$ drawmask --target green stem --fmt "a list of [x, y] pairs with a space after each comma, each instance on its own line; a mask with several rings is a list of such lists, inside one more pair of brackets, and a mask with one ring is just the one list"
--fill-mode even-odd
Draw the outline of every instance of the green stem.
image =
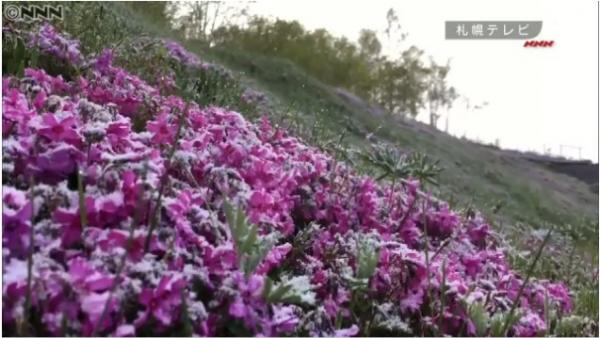
[[445, 258], [442, 264], [442, 283], [440, 293], [440, 320], [444, 321], [443, 320], [444, 310], [445, 304], [446, 274], [446, 260]]
[[149, 251], [150, 244], [153, 232], [158, 222], [158, 215], [161, 208], [161, 202], [165, 187], [165, 182], [168, 177], [168, 173], [174, 154], [176, 150], [176, 146], [181, 136], [181, 131], [182, 133], [185, 118], [185, 114], [187, 111], [189, 103], [187, 103], [185, 108], [179, 116], [178, 127], [177, 134], [176, 132], [174, 143], [170, 150], [165, 165], [165, 171], [163, 175], [160, 180], [160, 184], [159, 193], [154, 204], [155, 204], [152, 214], [151, 213], [150, 225], [147, 236], [145, 240], [144, 247], [144, 251], [145, 253]]
[[83, 186], [82, 172], [79, 170], [77, 170], [77, 183], [78, 189], [79, 205], [80, 221], [82, 230], [86, 228], [87, 222], [87, 213], [85, 203], [85, 195], [84, 191]]
[[389, 207], [389, 211], [390, 217], [393, 210], [394, 205], [392, 203], [393, 199], [393, 195], [395, 191], [396, 179], [395, 175], [392, 179], [391, 189], [390, 194], [388, 198]]
[[430, 302], [432, 301], [431, 292], [431, 277], [430, 272], [429, 249], [429, 242], [427, 230], [427, 224], [424, 224], [423, 230], [424, 228], [425, 249], [425, 260], [427, 275], [427, 291], [428, 301]]
[[[128, 237], [125, 247], [125, 251], [121, 257], [118, 263], [117, 268], [115, 272], [115, 277], [112, 285], [109, 291], [109, 295], [104, 305], [103, 310], [99, 319], [92, 333], [91, 337], [97, 336], [97, 329], [101, 326], [103, 321], [107, 314], [109, 305], [112, 299], [115, 290], [118, 283], [117, 283], [124, 268], [127, 256], [133, 244], [133, 240], [135, 229], [139, 223], [141, 218], [141, 212], [143, 200], [143, 189], [138, 194], [133, 220], [129, 230]], [[145, 182], [147, 168], [145, 168], [143, 177], [142, 182]]]
[[34, 255], [34, 229], [35, 207], [34, 209], [35, 194], [34, 190], [35, 184], [35, 180], [32, 174], [30, 177], [30, 183], [31, 215], [30, 220], [29, 243], [29, 248], [27, 258], [27, 282], [26, 295], [24, 309], [24, 325], [28, 325], [28, 319], [31, 314], [31, 305], [32, 283], [33, 253]]
[[[424, 215], [424, 224], [423, 224], [425, 243], [425, 259], [427, 274], [427, 292], [428, 300], [430, 303], [430, 311], [433, 316], [433, 308], [431, 305], [433, 301], [432, 297], [431, 284], [431, 268], [429, 256], [429, 239], [427, 230], [428, 226], [427, 219]], [[433, 328], [434, 330], [434, 335], [439, 336], [439, 333], [437, 329], [434, 324]], [[425, 205], [424, 211], [429, 208]], [[428, 198], [424, 203], [429, 202]]]
[[572, 278], [572, 261], [574, 256], [575, 250], [575, 243], [573, 243], [573, 246], [569, 255], [568, 263], [567, 268], [567, 276], [566, 274], [567, 279], [567, 283], [570, 283]]
[[389, 172], [386, 172], [382, 174], [375, 179], [377, 181], [379, 181], [383, 179], [389, 175]]
[[549, 241], [552, 231], [550, 229], [544, 238], [542, 243], [540, 246], [532, 263], [529, 267], [524, 281], [518, 291], [517, 296], [515, 300], [512, 305], [508, 315], [504, 323], [503, 327], [502, 331], [506, 337], [509, 327], [508, 327], [514, 315], [514, 313], [518, 305], [525, 288], [528, 283], [531, 276], [538, 261], [541, 256], [543, 249]]

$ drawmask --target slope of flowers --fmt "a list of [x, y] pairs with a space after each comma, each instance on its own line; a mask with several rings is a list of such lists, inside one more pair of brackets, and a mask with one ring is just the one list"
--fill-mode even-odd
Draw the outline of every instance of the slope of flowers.
[[[384, 331], [411, 334], [490, 334], [489, 322], [482, 329], [470, 314], [470, 305], [479, 304], [490, 315], [508, 312], [518, 295], [524, 279], [511, 270], [484, 220], [479, 217], [466, 218], [422, 196], [416, 180], [394, 187], [376, 183], [372, 178], [356, 175], [350, 168], [277, 129], [264, 118], [259, 126], [247, 122], [240, 114], [215, 107], [201, 107], [176, 96], [168, 96], [113, 63], [110, 50], [90, 62], [91, 68], [71, 82], [47, 74], [41, 69], [26, 69], [23, 78], [3, 77], [3, 328], [9, 332], [19, 331], [28, 302], [36, 316], [35, 333], [44, 335], [93, 334], [125, 336], [174, 334], [221, 335], [353, 335]], [[572, 305], [565, 285], [536, 280], [526, 285], [519, 300], [517, 321], [507, 334], [531, 336], [546, 332], [545, 309], [549, 305], [566, 314]], [[241, 209], [258, 229], [258, 238], [273, 244], [264, 257], [248, 272], [239, 264], [242, 251], [224, 211], [225, 201]], [[134, 132], [131, 118], [141, 110], [153, 112], [144, 132]], [[268, 297], [271, 280], [287, 285], [295, 297]], [[66, 60], [77, 60], [77, 54], [70, 48], [47, 51]], [[373, 271], [362, 272], [363, 260], [375, 251]]]

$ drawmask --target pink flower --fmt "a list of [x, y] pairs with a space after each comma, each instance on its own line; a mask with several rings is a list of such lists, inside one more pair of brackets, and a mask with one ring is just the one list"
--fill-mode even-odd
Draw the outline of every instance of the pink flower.
[[257, 209], [264, 210], [269, 208], [273, 206], [274, 202], [272, 196], [264, 191], [254, 191], [251, 196], [249, 202], [250, 202], [250, 206]]
[[300, 320], [296, 315], [292, 306], [273, 306], [273, 323], [275, 330], [279, 333], [290, 333], [294, 331]]
[[3, 120], [2, 127], [3, 133], [3, 137], [7, 137], [9, 132], [14, 131], [21, 135], [24, 135], [28, 133], [29, 129], [27, 124], [32, 117], [35, 116], [35, 110], [29, 108], [29, 105], [25, 96], [16, 89], [4, 89], [6, 93], [3, 93], [3, 112], [2, 116]]
[[480, 255], [471, 255], [467, 254], [462, 257], [462, 261], [464, 265], [466, 272], [467, 275], [475, 279], [477, 275], [481, 270], [482, 265], [483, 261], [481, 256], [480, 258]]
[[94, 65], [94, 66], [97, 70], [101, 72], [105, 72], [109, 71], [110, 67], [112, 66], [113, 56], [113, 51], [110, 49], [104, 49], [95, 60]]
[[25, 68], [24, 73], [25, 77], [29, 78], [36, 82], [47, 93], [55, 92], [53, 93], [69, 92], [70, 86], [64, 80], [60, 75], [55, 77], [48, 75], [43, 69], [39, 69]]
[[527, 312], [527, 314], [521, 317], [518, 323], [514, 327], [515, 332], [514, 335], [521, 337], [533, 337], [538, 336], [544, 333], [547, 329], [546, 325], [542, 319], [539, 315], [533, 312]]
[[43, 52], [56, 56], [56, 57], [74, 65], [79, 65], [83, 63], [83, 57], [79, 49], [79, 42], [76, 40], [72, 40], [65, 36], [58, 33], [52, 25], [44, 23], [37, 32], [30, 34], [30, 38], [27, 45], [38, 47]]
[[142, 325], [148, 320], [150, 316], [157, 320], [162, 326], [167, 327], [172, 323], [173, 319], [178, 317], [179, 312], [181, 309], [182, 293], [186, 286], [186, 281], [180, 277], [172, 275], [162, 277], [157, 287], [153, 289], [146, 288], [141, 293], [139, 299], [140, 303], [144, 305], [147, 310], [136, 320], [137, 326]]
[[274, 247], [266, 256], [257, 268], [255, 273], [262, 274], [266, 274], [272, 269], [278, 266], [283, 262], [287, 255], [292, 249], [292, 245], [290, 243], [287, 243]]
[[185, 65], [191, 67], [200, 67], [204, 65], [196, 55], [189, 52], [182, 46], [178, 43], [172, 40], [165, 40], [164, 44], [170, 56]]
[[110, 251], [115, 248], [121, 248], [126, 249], [129, 243], [128, 257], [134, 261], [139, 261], [143, 258], [144, 252], [145, 236], [135, 235], [130, 242], [129, 239], [129, 233], [123, 230], [110, 230], [106, 235], [106, 237], [98, 241], [98, 244], [101, 249], [105, 251]]
[[359, 329], [357, 325], [353, 324], [351, 327], [343, 329], [337, 330], [336, 329], [333, 335], [335, 337], [351, 337], [356, 335], [359, 333]]
[[31, 224], [31, 218], [33, 210], [31, 202], [29, 202], [14, 209], [4, 205], [2, 212], [3, 236], [3, 247], [8, 249], [11, 254], [17, 257], [24, 258], [29, 248], [29, 231]]
[[560, 305], [561, 309], [564, 313], [568, 313], [572, 310], [573, 304], [567, 287], [562, 281], [557, 283], [544, 283], [550, 297], [557, 301]]
[[229, 314], [234, 317], [239, 318], [244, 318], [247, 314], [248, 310], [247, 312], [246, 306], [241, 298], [237, 297], [234, 301], [234, 302], [230, 304], [229, 309]]
[[114, 278], [106, 275], [98, 271], [94, 268], [83, 258], [75, 258], [69, 262], [69, 275], [73, 284], [86, 291], [95, 292], [101, 292], [110, 289], [114, 282]]
[[477, 219], [473, 220], [467, 232], [472, 242], [481, 247], [485, 244], [485, 240], [488, 236], [490, 231], [489, 225], [483, 222], [480, 218], [475, 218]]
[[45, 91], [42, 90], [37, 93], [35, 98], [33, 102], [34, 107], [39, 111], [42, 109], [46, 100], [47, 96], [45, 92]]
[[42, 114], [42, 122], [41, 126], [38, 130], [39, 135], [46, 137], [49, 140], [57, 142], [60, 141], [64, 141], [77, 147], [81, 145], [81, 138], [75, 129], [76, 122], [73, 117], [68, 117], [59, 121], [55, 114], [49, 113]]
[[159, 115], [157, 119], [148, 123], [147, 129], [154, 134], [153, 142], [157, 144], [168, 144], [172, 143], [177, 130], [177, 126], [170, 124], [168, 120], [169, 118], [167, 113], [162, 113], [164, 114]]
[[404, 312], [415, 312], [419, 310], [423, 302], [423, 293], [424, 295], [423, 289], [420, 288], [408, 293], [400, 302], [400, 309]]
[[114, 334], [115, 337], [132, 337], [136, 336], [135, 330], [135, 326], [128, 324], [124, 324], [117, 327], [117, 328]]
[[82, 297], [81, 306], [83, 312], [87, 314], [89, 321], [93, 323], [97, 323], [100, 319], [101, 315], [109, 297], [109, 292], [104, 292], [102, 293], [91, 293]]
[[117, 190], [109, 194], [107, 194], [96, 199], [94, 207], [95, 214], [90, 214], [90, 223], [100, 227], [108, 227], [117, 226], [127, 214], [124, 203], [124, 197], [122, 192]]
[[[58, 208], [53, 212], [52, 216], [52, 220], [57, 223], [62, 225], [61, 231], [62, 233], [61, 239], [61, 243], [63, 247], [68, 248], [77, 243], [81, 240], [82, 229], [80, 212], [78, 208], [74, 210], [66, 210], [62, 208]], [[91, 206], [91, 203], [85, 203]]]

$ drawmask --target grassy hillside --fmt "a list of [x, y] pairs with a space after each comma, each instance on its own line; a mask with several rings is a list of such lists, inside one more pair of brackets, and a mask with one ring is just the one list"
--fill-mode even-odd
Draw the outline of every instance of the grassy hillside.
[[549, 224], [570, 224], [596, 239], [597, 229], [593, 222], [598, 216], [598, 195], [593, 193], [588, 185], [571, 177], [555, 173], [538, 164], [513, 156], [500, 150], [491, 149], [472, 142], [454, 137], [414, 121], [404, 121], [383, 116], [375, 116], [337, 96], [335, 90], [307, 75], [288, 61], [236, 51], [212, 50], [201, 52], [237, 71], [244, 80], [270, 94], [276, 104], [272, 114], [296, 114], [298, 119], [310, 127], [317, 121], [333, 134], [347, 128], [350, 135], [346, 139], [352, 146], [367, 147], [370, 142], [365, 137], [370, 132], [381, 139], [391, 142], [408, 151], [419, 151], [439, 160], [443, 170], [440, 175], [439, 196], [463, 206], [472, 205], [496, 222], [500, 228], [522, 223], [535, 227], [545, 227]]

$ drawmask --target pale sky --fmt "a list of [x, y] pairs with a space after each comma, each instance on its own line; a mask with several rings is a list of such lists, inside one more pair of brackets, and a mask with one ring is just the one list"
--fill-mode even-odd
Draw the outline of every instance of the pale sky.
[[[325, 28], [336, 36], [344, 35], [355, 41], [361, 28], [373, 29], [381, 33], [380, 39], [384, 42], [383, 31], [386, 25], [385, 14], [390, 7], [395, 8], [404, 32], [408, 34], [404, 46], [417, 45], [440, 64], [451, 58], [451, 70], [448, 81], [473, 103], [489, 102], [488, 106], [478, 110], [467, 110], [459, 100], [450, 112], [449, 130], [452, 134], [488, 142], [499, 139], [501, 147], [541, 152], [549, 147], [553, 154], [558, 154], [560, 145], [581, 147], [582, 157], [598, 162], [598, 29], [597, 25], [598, 2], [589, 0], [576, 1], [472, 0], [436, 1], [428, 0], [377, 1], [259, 0], [248, 5], [251, 13], [300, 21], [308, 29]], [[538, 40], [555, 40], [552, 48], [524, 48], [522, 40], [498, 40], [476, 41], [444, 40], [444, 22], [448, 20], [503, 20], [544, 21]], [[563, 147], [563, 156], [579, 157], [576, 149]], [[445, 116], [441, 116], [438, 125], [442, 130], [445, 125]], [[427, 114], [421, 114], [420, 120], [427, 120]]]

